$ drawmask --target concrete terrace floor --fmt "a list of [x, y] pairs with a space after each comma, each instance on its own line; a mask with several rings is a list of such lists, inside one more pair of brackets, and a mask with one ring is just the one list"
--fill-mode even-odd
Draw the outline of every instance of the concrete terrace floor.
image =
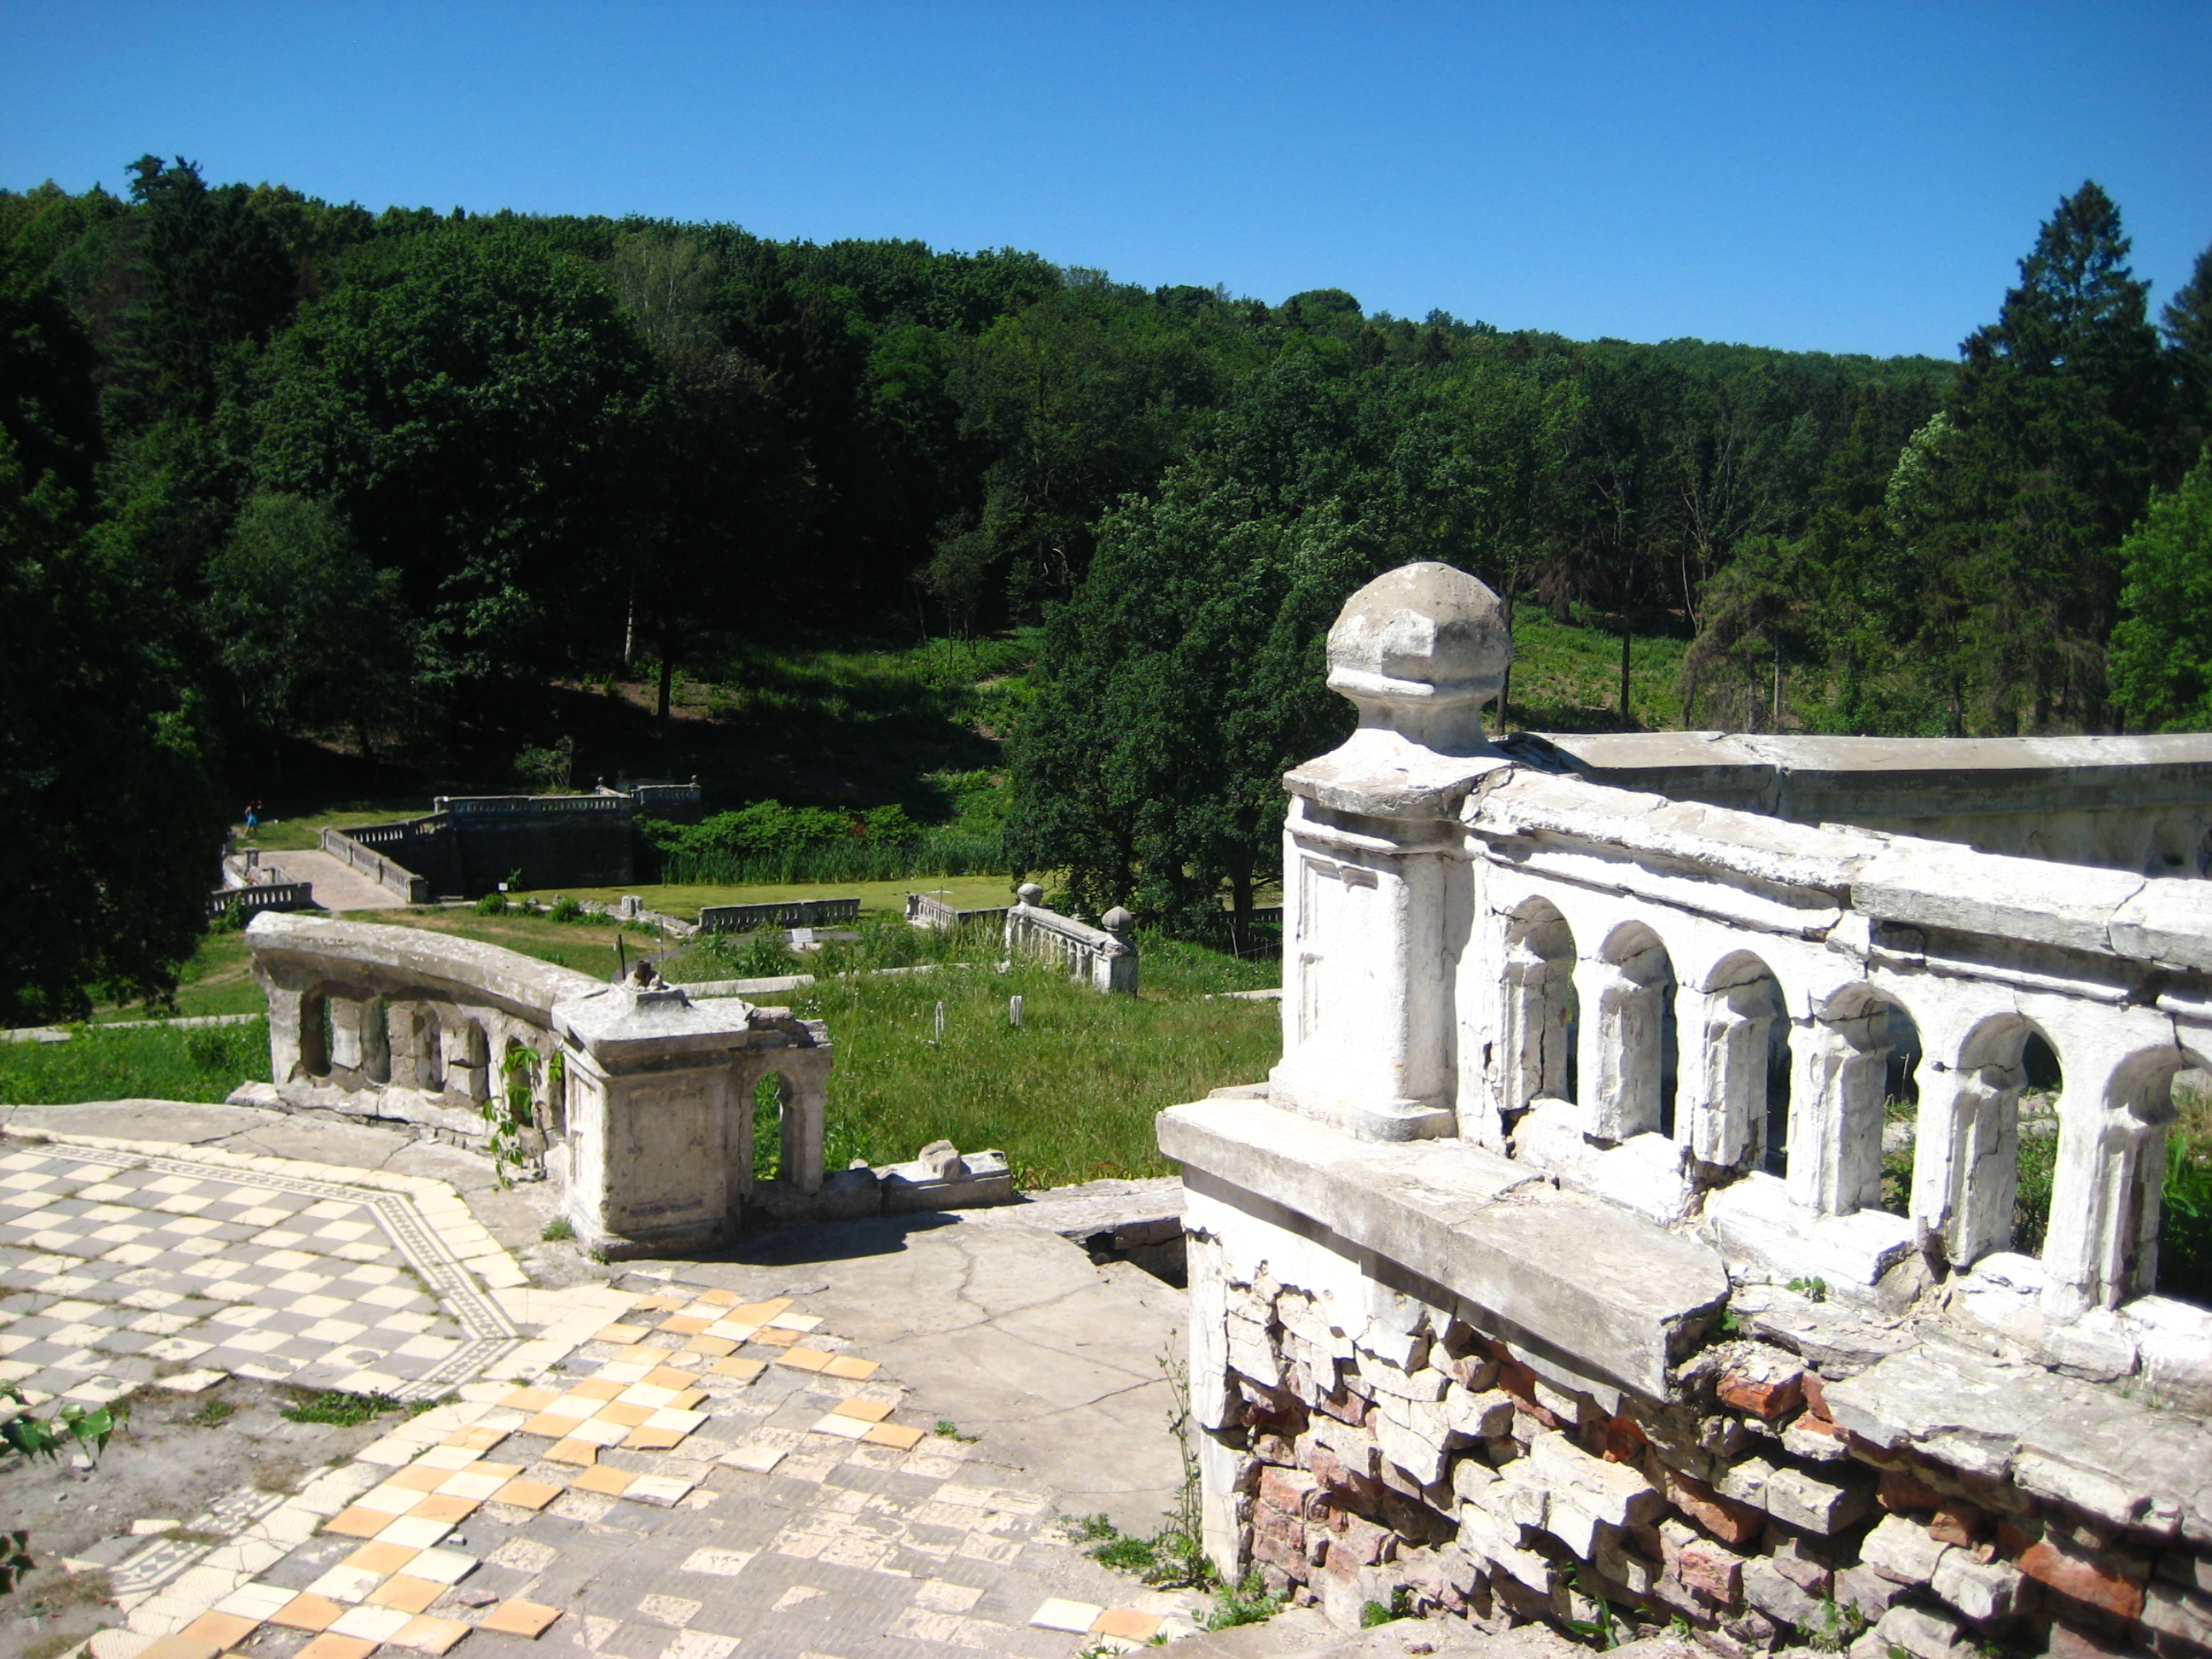
[[[82, 1501], [103, 1478], [9, 1472], [38, 1554], [107, 1576], [116, 1601], [0, 1630], [0, 1652], [64, 1652], [100, 1619], [94, 1659], [368, 1659], [368, 1655], [569, 1648], [612, 1659], [722, 1659], [734, 1650], [836, 1659], [983, 1650], [1050, 1658], [1186, 1628], [1199, 1598], [1147, 1591], [1068, 1545], [1054, 1518], [1104, 1511], [1126, 1530], [1151, 1532], [1172, 1504], [1182, 1472], [1161, 1359], [1182, 1351], [1182, 1295], [1127, 1265], [1098, 1266], [1051, 1229], [1052, 1204], [763, 1233], [715, 1260], [599, 1265], [539, 1237], [556, 1196], [544, 1182], [500, 1190], [487, 1162], [451, 1147], [349, 1123], [233, 1107], [130, 1102], [0, 1109], [0, 1376], [41, 1403], [114, 1398], [249, 1402], [291, 1385], [447, 1401], [343, 1440], [322, 1470], [272, 1482], [242, 1439], [228, 1487], [220, 1468], [198, 1468], [198, 1509], [171, 1540], [128, 1535], [139, 1492], [159, 1492], [156, 1455], [100, 1521]], [[203, 1435], [198, 1464], [222, 1458], [222, 1438]]]

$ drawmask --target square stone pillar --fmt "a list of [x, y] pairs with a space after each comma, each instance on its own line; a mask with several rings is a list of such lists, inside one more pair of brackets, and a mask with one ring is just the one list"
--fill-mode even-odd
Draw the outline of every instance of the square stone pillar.
[[1329, 635], [1330, 685], [1356, 705], [1359, 725], [1342, 747], [1288, 774], [1284, 783], [1293, 799], [1285, 838], [1284, 1057], [1270, 1077], [1275, 1100], [1364, 1139], [1401, 1141], [1455, 1133], [1457, 999], [1449, 964], [1462, 954], [1474, 921], [1473, 880], [1457, 812], [1480, 780], [1511, 765], [1481, 734], [1480, 708], [1497, 690], [1511, 650], [1494, 595], [1471, 577], [1444, 565], [1425, 562], [1387, 573], [1348, 601]]
[[563, 1210], [585, 1246], [616, 1257], [706, 1248], [730, 1238], [740, 1224], [750, 1182], [753, 1085], [768, 1069], [781, 1072], [791, 1084], [787, 1103], [785, 1158], [803, 1190], [821, 1182], [821, 1107], [831, 1055], [817, 1027], [732, 999], [696, 1005], [678, 990], [615, 986], [557, 1005], [552, 1020], [564, 1054], [571, 1164]]

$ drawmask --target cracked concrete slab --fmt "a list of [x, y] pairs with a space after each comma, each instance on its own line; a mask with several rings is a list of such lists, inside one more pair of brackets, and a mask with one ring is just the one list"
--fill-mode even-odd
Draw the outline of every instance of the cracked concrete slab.
[[762, 1297], [805, 1286], [809, 1304], [899, 1374], [919, 1407], [983, 1438], [989, 1455], [1026, 1469], [1071, 1514], [1105, 1512], [1124, 1530], [1150, 1533], [1172, 1505], [1182, 1476], [1180, 1451], [1167, 1429], [1174, 1397], [1160, 1361], [1182, 1356], [1184, 1295], [1126, 1263], [1096, 1265], [1053, 1230], [1008, 1224], [1009, 1211], [996, 1212], [990, 1225], [967, 1224], [956, 1213], [881, 1218], [791, 1230], [748, 1243], [714, 1261], [681, 1267], [681, 1275]]

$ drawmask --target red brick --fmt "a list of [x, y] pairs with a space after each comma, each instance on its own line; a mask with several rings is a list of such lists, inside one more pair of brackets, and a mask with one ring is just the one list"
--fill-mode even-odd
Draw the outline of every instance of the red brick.
[[1385, 1559], [1395, 1537], [1390, 1529], [1356, 1515], [1346, 1513], [1339, 1517], [1338, 1529], [1330, 1544], [1327, 1565], [1334, 1572], [1376, 1565]]
[[1262, 1505], [1271, 1505], [1292, 1516], [1307, 1519], [1318, 1513], [1321, 1483], [1311, 1473], [1269, 1466], [1261, 1469], [1258, 1486], [1258, 1501]]
[[1937, 1506], [1929, 1528], [1931, 1536], [1942, 1542], [1971, 1548], [1988, 1532], [1988, 1518], [1978, 1508], [1959, 1498], [1944, 1498]]
[[1586, 1428], [1582, 1437], [1585, 1449], [1607, 1462], [1638, 1464], [1650, 1442], [1638, 1425], [1628, 1418], [1617, 1416], [1592, 1421]]
[[1942, 1495], [1903, 1470], [1892, 1469], [1884, 1472], [1881, 1476], [1876, 1496], [1881, 1507], [1893, 1513], [1919, 1513], [1938, 1509], [1944, 1500]]
[[1737, 1372], [1724, 1372], [1715, 1385], [1717, 1396], [1724, 1403], [1771, 1422], [1802, 1407], [1804, 1402], [1803, 1372], [1792, 1370], [1773, 1378], [1755, 1377]]
[[2138, 1615], [2143, 1605], [2142, 1583], [2106, 1564], [2067, 1551], [2046, 1538], [2029, 1545], [2017, 1555], [2016, 1565], [2024, 1574], [2069, 1599], [2130, 1620]]
[[1741, 1599], [1742, 1558], [1710, 1541], [1700, 1540], [1684, 1546], [1674, 1559], [1674, 1570], [1686, 1585], [1715, 1602], [1732, 1607]]
[[1556, 1429], [1571, 1426], [1539, 1402], [1536, 1395], [1534, 1373], [1523, 1365], [1509, 1358], [1500, 1358], [1496, 1386], [1513, 1396], [1517, 1409], [1547, 1427]]
[[1751, 1506], [1723, 1497], [1705, 1483], [1667, 1468], [1655, 1455], [1646, 1460], [1645, 1471], [1672, 1503], [1705, 1530], [1728, 1545], [1741, 1546], [1759, 1537], [1766, 1521], [1763, 1512]]
[[1807, 1409], [1823, 1421], [1832, 1421], [1832, 1416], [1827, 1408], [1825, 1398], [1825, 1380], [1815, 1371], [1808, 1369], [1802, 1376], [1802, 1382]]

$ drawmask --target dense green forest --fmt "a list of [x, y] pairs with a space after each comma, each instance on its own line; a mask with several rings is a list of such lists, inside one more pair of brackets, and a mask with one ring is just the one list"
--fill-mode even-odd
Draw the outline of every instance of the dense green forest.
[[2197, 459], [2212, 422], [2212, 251], [2154, 325], [2114, 206], [2094, 184], [2062, 203], [1959, 362], [1838, 356], [1683, 340], [1643, 345], [1371, 313], [1337, 289], [1267, 302], [1196, 285], [1146, 290], [1022, 252], [938, 252], [915, 242], [776, 243], [726, 224], [361, 209], [143, 158], [128, 193], [0, 191], [0, 580], [14, 629], [0, 725], [0, 836], [34, 897], [0, 953], [0, 1002], [28, 1014], [78, 1006], [88, 987], [157, 991], [204, 925], [203, 893], [220, 826], [275, 743], [310, 738], [385, 759], [555, 742], [545, 688], [650, 674], [664, 719], [687, 671], [780, 640], [978, 638], [1042, 625], [1011, 760], [1010, 863], [1060, 873], [1077, 902], [1133, 902], [1158, 918], [1243, 899], [1270, 855], [1280, 769], [1334, 738], [1347, 716], [1320, 688], [1319, 637], [1346, 592], [1383, 568], [1431, 556], [1473, 570], [1508, 599], [1618, 635], [1669, 635], [1683, 642], [1683, 724], [1891, 732], [2106, 731], [2212, 721], [2212, 482]]

